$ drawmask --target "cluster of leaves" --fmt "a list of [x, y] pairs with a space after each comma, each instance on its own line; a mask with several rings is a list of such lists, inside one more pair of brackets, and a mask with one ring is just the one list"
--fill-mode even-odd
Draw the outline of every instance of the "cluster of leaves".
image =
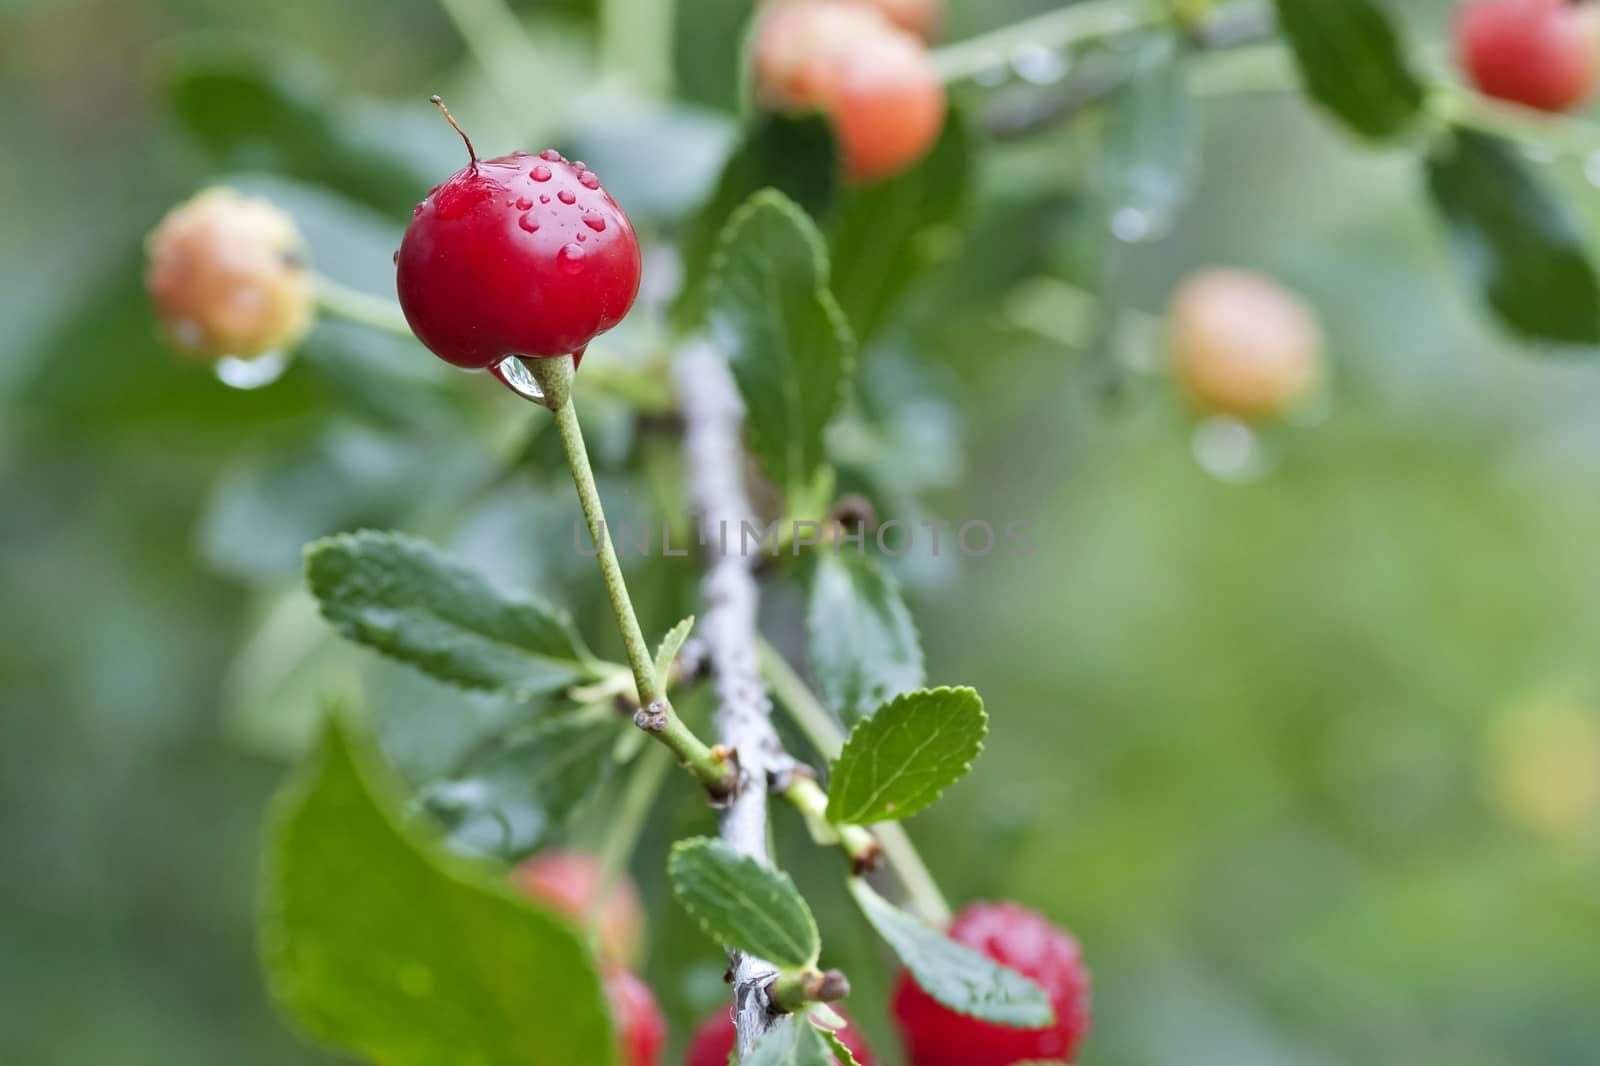
[[1600, 279], [1583, 240], [1564, 207], [1531, 175], [1514, 147], [1503, 140], [1448, 120], [1441, 122], [1430, 104], [1429, 87], [1414, 70], [1399, 28], [1373, 0], [1349, 0], [1335, 4], [1309, 0], [1275, 0], [1280, 27], [1294, 53], [1308, 93], [1353, 134], [1377, 143], [1404, 143], [1421, 138], [1426, 144], [1424, 164], [1428, 191], [1450, 233], [1459, 266], [1501, 321], [1515, 333], [1532, 340], [1565, 345], [1600, 345]]

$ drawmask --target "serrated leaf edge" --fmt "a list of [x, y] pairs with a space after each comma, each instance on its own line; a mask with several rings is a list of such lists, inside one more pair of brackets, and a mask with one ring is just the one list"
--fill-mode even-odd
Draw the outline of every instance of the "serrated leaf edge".
[[[839, 753], [830, 763], [830, 780], [839, 761], [856, 738], [857, 733], [881, 711], [895, 703], [916, 696], [935, 696], [952, 695], [962, 692], [969, 692], [978, 701], [979, 719], [983, 731], [972, 759], [965, 762], [962, 767], [962, 777], [969, 773], [976, 758], [983, 753], [989, 729], [989, 717], [980, 694], [972, 686], [940, 686], [933, 688], [923, 688], [900, 694], [881, 704], [873, 713], [862, 718], [854, 725]], [[941, 798], [948, 789], [960, 783], [960, 779], [936, 791], [927, 804], [911, 813], [917, 813], [930, 807]], [[829, 821], [836, 825], [852, 824], [841, 820], [835, 816], [832, 793], [826, 814]]]

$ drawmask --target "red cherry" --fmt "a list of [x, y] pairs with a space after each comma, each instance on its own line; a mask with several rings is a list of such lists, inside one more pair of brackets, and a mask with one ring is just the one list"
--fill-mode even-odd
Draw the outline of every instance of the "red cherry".
[[1038, 914], [1013, 903], [974, 903], [961, 912], [949, 929], [950, 937], [1035, 980], [1049, 996], [1055, 1013], [1055, 1024], [1043, 1029], [1021, 1030], [990, 1024], [945, 1008], [920, 988], [908, 974], [902, 974], [894, 994], [893, 1010], [906, 1047], [910, 1066], [1001, 1066], [1035, 1060], [1072, 1061], [1090, 1026], [1089, 979], [1076, 940]]
[[641, 274], [640, 252], [631, 222], [590, 170], [549, 150], [537, 156], [519, 153], [491, 160], [476, 159], [433, 190], [414, 212], [397, 257], [397, 287], [401, 307], [416, 336], [441, 359], [464, 368], [488, 368], [507, 356], [544, 357], [581, 353], [594, 337], [619, 324], [637, 296]]
[[1546, 111], [1566, 111], [1581, 102], [1593, 88], [1600, 65], [1600, 8], [1561, 0], [1480, 0], [1462, 7], [1456, 22], [1455, 36], [1459, 60], [1477, 86], [1488, 95]]
[[[539, 853], [520, 864], [510, 873], [514, 885], [531, 898], [540, 900], [578, 922], [586, 921], [601, 891], [602, 863], [598, 856], [582, 852], [557, 849]], [[600, 945], [602, 956], [612, 963], [628, 966], [637, 962], [644, 933], [645, 917], [636, 888], [631, 879], [621, 876], [613, 883], [600, 902]]]
[[[725, 1009], [706, 1019], [697, 1030], [690, 1044], [686, 1059], [686, 1066], [727, 1066], [736, 1043], [736, 1028], [730, 1013]], [[847, 1025], [836, 1033], [862, 1066], [875, 1066], [875, 1061], [861, 1034], [846, 1018]]]
[[606, 974], [606, 990], [617, 1033], [619, 1052], [624, 1066], [657, 1066], [668, 1034], [666, 1022], [650, 988], [636, 976], [624, 969], [613, 969]]

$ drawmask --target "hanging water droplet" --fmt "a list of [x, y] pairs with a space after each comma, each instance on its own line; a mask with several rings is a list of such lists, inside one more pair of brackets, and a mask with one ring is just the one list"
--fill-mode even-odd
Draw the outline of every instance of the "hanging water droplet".
[[563, 189], [556, 195], [562, 203], [570, 205], [575, 203], [576, 196], [571, 190]]
[[213, 365], [213, 371], [218, 380], [229, 387], [241, 390], [252, 390], [264, 387], [278, 380], [286, 370], [289, 364], [288, 356], [282, 352], [269, 352], [247, 359], [231, 356], [222, 357]]
[[583, 217], [583, 221], [587, 227], [596, 232], [604, 232], [606, 228], [606, 222], [603, 216], [595, 212], [588, 212]]
[[591, 171], [586, 171], [579, 176], [580, 183], [590, 190], [595, 190], [599, 189], [601, 183], [599, 177]]
[[539, 228], [539, 221], [532, 212], [528, 212], [521, 215], [517, 221], [521, 229], [529, 233], [537, 232]]
[[576, 275], [584, 269], [584, 261], [586, 257], [585, 249], [580, 245], [573, 242], [562, 246], [557, 257], [558, 265], [563, 272], [570, 275]]
[[532, 168], [530, 175], [531, 179], [536, 182], [546, 182], [550, 180], [552, 176], [552, 172], [550, 168], [543, 164], [538, 164]]
[[1125, 207], [1115, 211], [1110, 220], [1110, 229], [1115, 238], [1126, 243], [1136, 243], [1149, 239], [1154, 228], [1148, 216], [1137, 208]]
[[1032, 84], [1041, 85], [1053, 84], [1060, 81], [1067, 73], [1067, 63], [1060, 51], [1035, 44], [1029, 44], [1018, 48], [1012, 55], [1010, 61], [1011, 68], [1019, 78]]
[[1233, 418], [1225, 416], [1213, 416], [1202, 421], [1194, 429], [1191, 446], [1195, 460], [1207, 473], [1223, 481], [1242, 482], [1251, 480], [1263, 472], [1264, 465], [1257, 436], [1249, 427]]
[[545, 397], [538, 383], [520, 357], [513, 355], [507, 357], [494, 366], [489, 368], [491, 375], [518, 395], [532, 402], [543, 404]]

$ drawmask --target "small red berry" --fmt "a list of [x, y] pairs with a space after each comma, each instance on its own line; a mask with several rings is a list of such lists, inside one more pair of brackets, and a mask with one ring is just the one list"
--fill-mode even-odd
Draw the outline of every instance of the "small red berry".
[[[587, 921], [600, 893], [602, 864], [597, 856], [577, 851], [554, 850], [539, 853], [520, 864], [510, 873], [514, 885], [530, 897], [542, 901], [578, 922]], [[600, 948], [606, 961], [625, 966], [638, 964], [646, 917], [632, 880], [623, 875], [616, 880], [598, 903], [600, 910]]]
[[1600, 9], [1588, 3], [1572, 3], [1567, 0], [1481, 0], [1461, 7], [1455, 27], [1456, 45], [1461, 64], [1485, 94], [1553, 113], [1570, 109], [1590, 94], [1600, 70]]
[[[729, 1012], [724, 1010], [706, 1019], [696, 1031], [690, 1044], [686, 1059], [686, 1066], [727, 1066], [734, 1048], [737, 1034], [734, 1022]], [[862, 1066], [876, 1066], [862, 1034], [847, 1020], [845, 1027], [837, 1031], [837, 1035]]]
[[624, 969], [613, 969], [606, 974], [606, 990], [617, 1034], [620, 1061], [626, 1066], [657, 1066], [668, 1034], [666, 1022], [650, 988], [636, 976]]
[[460, 367], [488, 368], [509, 355], [544, 357], [581, 353], [593, 338], [618, 324], [631, 307], [640, 285], [641, 261], [637, 239], [627, 215], [605, 191], [594, 173], [549, 149], [537, 156], [520, 153], [489, 160], [476, 159], [433, 190], [418, 206], [405, 233], [397, 259], [397, 287], [401, 307], [418, 338], [439, 357]]
[[1072, 1062], [1090, 1026], [1090, 982], [1076, 941], [1037, 913], [1012, 903], [974, 903], [961, 912], [948, 930], [951, 938], [1035, 980], [1048, 993], [1055, 1015], [1055, 1024], [1043, 1029], [1021, 1030], [999, 1026], [948, 1010], [923, 991], [908, 974], [902, 974], [895, 992], [893, 1010], [906, 1047], [909, 1066], [1003, 1066], [1032, 1060]]

